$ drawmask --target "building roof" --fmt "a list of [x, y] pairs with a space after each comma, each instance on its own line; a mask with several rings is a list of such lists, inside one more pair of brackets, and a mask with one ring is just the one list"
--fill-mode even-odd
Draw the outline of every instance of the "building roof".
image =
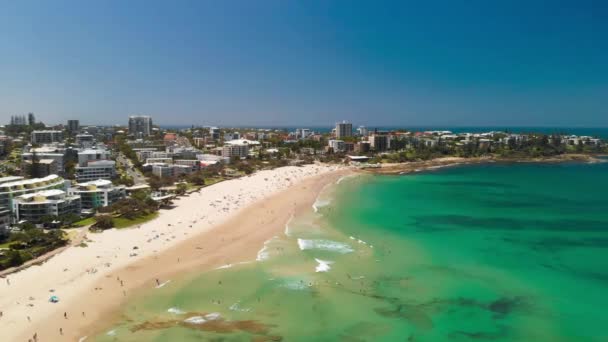
[[101, 187], [113, 184], [112, 183], [110, 180], [109, 180], [100, 179], [91, 181], [87, 182], [79, 183], [76, 185], [81, 186], [92, 186], [92, 185], [100, 187]]
[[44, 182], [53, 181], [62, 178], [57, 175], [53, 174], [54, 175], [49, 175], [45, 177], [40, 178], [24, 179], [12, 182], [9, 182], [1, 184], [2, 187], [8, 187], [24, 185], [33, 184]]
[[259, 145], [260, 143], [259, 141], [244, 139], [237, 139], [233, 140], [227, 141], [224, 143], [227, 145]]
[[21, 195], [15, 198], [18, 199], [29, 199], [35, 197], [47, 197], [61, 195], [65, 194], [64, 190], [52, 189], [50, 190], [44, 190], [33, 193]]
[[18, 181], [24, 179], [24, 177], [18, 176], [6, 176], [8, 177], [4, 177], [0, 178], [0, 184], [1, 184]]

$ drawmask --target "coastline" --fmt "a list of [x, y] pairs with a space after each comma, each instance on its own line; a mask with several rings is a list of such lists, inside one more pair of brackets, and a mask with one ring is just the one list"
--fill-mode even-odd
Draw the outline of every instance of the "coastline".
[[[329, 165], [309, 165], [302, 167], [288, 167], [259, 172], [253, 175], [220, 183], [176, 200], [175, 208], [162, 211], [158, 218], [137, 228], [111, 231], [89, 235], [89, 247], [70, 247], [40, 266], [34, 266], [9, 276], [10, 284], [0, 284], [0, 309], [3, 313], [0, 324], [4, 339], [12, 340], [28, 340], [36, 332], [40, 340], [77, 340], [103, 330], [132, 294], [143, 288], [154, 288], [156, 279], [166, 282], [181, 273], [200, 272], [228, 264], [254, 260], [263, 243], [274, 235], [284, 230], [284, 226], [294, 213], [309, 209], [321, 189], [338, 178], [351, 172], [345, 167]], [[61, 302], [54, 304], [47, 302], [51, 295], [58, 295]]]
[[575, 162], [590, 162], [588, 163], [605, 162], [596, 156], [584, 154], [564, 154], [559, 156], [528, 158], [505, 158], [490, 156], [468, 158], [460, 157], [446, 157], [423, 161], [419, 161], [399, 163], [389, 163], [383, 164], [378, 168], [373, 168], [359, 169], [358, 172], [377, 174], [405, 174], [446, 167], [473, 164], [496, 163], [552, 163]]

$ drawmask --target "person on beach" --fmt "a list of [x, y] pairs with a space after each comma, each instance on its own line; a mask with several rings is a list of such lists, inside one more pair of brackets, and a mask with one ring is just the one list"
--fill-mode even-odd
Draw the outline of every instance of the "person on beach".
[[64, 318], [67, 319], [67, 312], [64, 312]]
[[157, 286], [161, 285], [160, 284], [160, 282], [158, 278], [157, 277], [156, 282]]
[[62, 328], [59, 328], [60, 335], [63, 335], [63, 331]]

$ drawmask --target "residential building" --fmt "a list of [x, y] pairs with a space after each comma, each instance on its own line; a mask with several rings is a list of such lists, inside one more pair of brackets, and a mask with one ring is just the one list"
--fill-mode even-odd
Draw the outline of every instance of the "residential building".
[[151, 135], [153, 131], [152, 126], [153, 125], [151, 116], [130, 116], [128, 124], [129, 126], [129, 134], [133, 135], [137, 137], [143, 137]]
[[78, 162], [79, 166], [86, 166], [90, 162], [104, 160], [110, 160], [111, 156], [110, 152], [104, 149], [96, 149], [90, 148], [92, 149], [86, 149], [78, 152]]
[[8, 229], [10, 225], [11, 217], [11, 212], [8, 208], [2, 207], [0, 207], [0, 236], [4, 236], [8, 233]]
[[200, 170], [201, 166], [200, 161], [198, 160], [175, 160], [174, 163], [174, 165], [178, 165], [185, 166], [189, 167], [191, 170], [190, 172], [195, 172]]
[[80, 196], [74, 195], [67, 195], [65, 191], [56, 189], [45, 190], [16, 197], [13, 201], [13, 214], [16, 222], [24, 220], [33, 223], [41, 223], [44, 216], [60, 216], [68, 214], [72, 214], [79, 215], [81, 211], [81, 201]]
[[34, 113], [30, 113], [32, 112], [28, 113], [28, 124], [29, 126], [33, 126], [35, 123], [36, 122]]
[[388, 148], [388, 136], [384, 134], [380, 134], [374, 133], [368, 137], [368, 140], [370, 144], [371, 149], [372, 149], [377, 152], [386, 151]]
[[126, 197], [126, 190], [125, 186], [114, 186], [111, 181], [99, 179], [93, 181], [76, 184], [76, 186], [68, 189], [68, 194], [80, 196], [81, 200], [81, 207], [83, 211], [89, 211], [101, 207], [106, 207], [119, 200]]
[[32, 131], [31, 136], [31, 140], [32, 144], [46, 144], [63, 141], [63, 132], [56, 130], [40, 130], [38, 131]]
[[213, 140], [217, 140], [216, 141], [220, 139], [220, 129], [217, 127], [211, 127], [209, 128], [210, 134]]
[[333, 139], [328, 141], [328, 145], [335, 153], [340, 152], [344, 152], [345, 150], [345, 146], [344, 141], [335, 139]]
[[79, 166], [81, 165], [75, 167], [75, 177], [78, 182], [86, 182], [95, 180], [100, 179], [110, 180], [116, 176], [116, 170], [115, 161], [109, 160], [97, 160], [87, 162], [86, 166]]
[[342, 139], [346, 137], [352, 137], [353, 133], [352, 132], [352, 123], [349, 123], [345, 121], [343, 121], [339, 123], [336, 123], [335, 133], [336, 135], [336, 139]]
[[23, 126], [27, 125], [27, 120], [25, 116], [23, 115], [13, 115], [15, 116], [11, 116], [11, 125], [19, 126]]
[[160, 164], [156, 164], [152, 165], [152, 173], [158, 177], [160, 178], [167, 177], [172, 177], [173, 175], [173, 167], [172, 165], [159, 163]]
[[0, 178], [0, 207], [9, 208], [10, 210], [13, 206], [13, 199], [24, 194], [29, 194], [44, 190], [57, 189], [61, 190], [65, 189], [65, 183], [64, 179], [56, 175], [48, 175], [50, 176], [40, 178], [24, 179], [21, 177], [8, 177]]
[[309, 137], [312, 133], [310, 129], [304, 128], [297, 128], [295, 132], [295, 138], [298, 139], [305, 139]]
[[93, 135], [89, 134], [77, 134], [75, 137], [75, 141], [77, 145], [81, 148], [86, 149], [92, 148], [95, 144], [95, 139]]
[[369, 131], [368, 130], [365, 126], [359, 126], [357, 130], [358, 134], [363, 137], [369, 136], [368, 135]]
[[242, 158], [246, 157], [249, 153], [249, 144], [243, 143], [241, 144], [227, 144], [223, 146], [222, 151], [222, 157], [230, 158], [234, 157], [238, 157]]
[[[37, 175], [40, 177], [45, 177], [54, 174], [58, 174], [59, 172], [57, 161], [54, 159], [39, 159], [37, 163], [38, 171]], [[28, 170], [32, 167], [32, 160], [23, 160], [21, 164], [22, 174], [27, 174]]]
[[371, 147], [369, 142], [361, 141], [362, 142], [358, 142], [355, 146], [354, 151], [358, 153], [367, 153], [370, 151], [370, 147]]
[[80, 129], [79, 120], [68, 120], [67, 123], [67, 127], [68, 131], [70, 134], [74, 134], [78, 133]]
[[224, 141], [228, 141], [237, 140], [241, 138], [239, 132], [229, 132], [224, 134]]

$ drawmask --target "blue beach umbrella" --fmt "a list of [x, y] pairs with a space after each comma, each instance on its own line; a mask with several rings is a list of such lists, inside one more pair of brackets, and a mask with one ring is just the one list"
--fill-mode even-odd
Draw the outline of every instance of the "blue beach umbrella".
[[56, 296], [54, 295], [50, 297], [49, 301], [53, 303], [55, 303], [59, 302], [59, 298]]

